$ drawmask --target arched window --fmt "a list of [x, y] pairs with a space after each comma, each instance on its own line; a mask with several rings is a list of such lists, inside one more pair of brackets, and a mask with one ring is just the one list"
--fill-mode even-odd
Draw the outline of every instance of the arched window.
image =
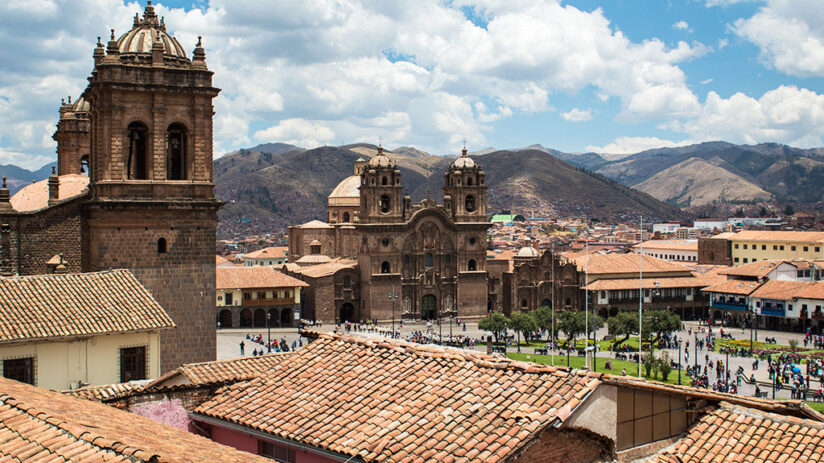
[[467, 186], [471, 186], [473, 185], [473, 181], [471, 177], [470, 177], [468, 178], [467, 179], [467, 183], [466, 181]]
[[521, 302], [521, 306], [523, 307], [527, 307], [528, 303], [527, 299], [522, 299]]
[[409, 264], [411, 260], [410, 256], [408, 255], [404, 255], [404, 264]]
[[383, 176], [381, 182], [382, 185], [387, 185], [388, 183], [387, 177], [385, 176]]
[[343, 222], [347, 222], [346, 223], [350, 222], [350, 213], [348, 212], [344, 212], [343, 217]]
[[383, 261], [381, 264], [381, 272], [382, 274], [386, 274], [390, 273], [390, 265], [388, 261]]
[[381, 213], [385, 213], [384, 214], [389, 212], [391, 207], [390, 202], [390, 198], [386, 195], [382, 195], [380, 198], [380, 209]]
[[89, 169], [89, 156], [88, 154], [81, 156], [80, 163], [80, 173], [83, 174], [89, 175], [90, 170]]
[[129, 144], [128, 148], [127, 169], [127, 179], [148, 179], [148, 161], [147, 157], [148, 137], [148, 128], [145, 124], [138, 122], [132, 122], [127, 129], [128, 134], [127, 139]]
[[467, 269], [468, 267], [468, 271], [476, 271], [477, 269], [477, 265], [475, 260], [474, 259], [470, 259], [468, 262]]
[[167, 179], [172, 180], [182, 180], [186, 179], [186, 160], [187, 130], [182, 124], [174, 123], [169, 126], [167, 130], [166, 144], [167, 158]]
[[472, 195], [468, 195], [465, 200], [465, 208], [466, 212], [470, 212], [470, 213], [475, 211], [475, 200], [473, 196]]
[[167, 242], [165, 238], [159, 238], [157, 242], [157, 252], [160, 253], [166, 253], [167, 251]]
[[428, 268], [433, 266], [433, 257], [432, 253], [426, 253], [425, 256], [425, 267], [427, 267]]
[[343, 277], [343, 287], [346, 288], [350, 288], [351, 286], [351, 277], [347, 275]]

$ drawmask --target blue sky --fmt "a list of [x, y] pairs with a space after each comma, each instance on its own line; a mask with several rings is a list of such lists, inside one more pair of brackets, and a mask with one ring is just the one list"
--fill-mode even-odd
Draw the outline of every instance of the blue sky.
[[[286, 142], [305, 147], [383, 140], [388, 148], [409, 144], [436, 154], [455, 154], [466, 137], [469, 149], [520, 147], [536, 143], [569, 152], [595, 151], [614, 154], [721, 139], [736, 143], [779, 142], [801, 147], [824, 146], [824, 11], [819, 0], [399, 0], [391, 2], [356, 0], [165, 0], [154, 5], [186, 50], [192, 50], [197, 36], [202, 34], [216, 85], [223, 89], [215, 104], [215, 155], [264, 142]], [[131, 19], [146, 3], [115, 0], [8, 0], [0, 4], [0, 57], [6, 65], [0, 76], [0, 162], [36, 168], [54, 159], [53, 133], [60, 98], [79, 95], [85, 87], [96, 37], [114, 27], [119, 35], [131, 28]]]

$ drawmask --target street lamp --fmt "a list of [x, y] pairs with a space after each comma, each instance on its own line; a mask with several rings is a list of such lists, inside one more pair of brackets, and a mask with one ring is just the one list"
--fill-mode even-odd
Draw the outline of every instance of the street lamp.
[[271, 312], [267, 312], [267, 318], [266, 316], [267, 324], [267, 353], [271, 353], [271, 335], [270, 328], [271, 316]]
[[680, 385], [682, 384], [681, 379], [681, 352], [680, 347], [681, 341], [680, 337], [677, 341], [678, 359], [678, 384]]
[[391, 338], [395, 338], [395, 303], [398, 299], [399, 293], [394, 291], [394, 286], [393, 291], [389, 292], [388, 297], [392, 304], [392, 331]]

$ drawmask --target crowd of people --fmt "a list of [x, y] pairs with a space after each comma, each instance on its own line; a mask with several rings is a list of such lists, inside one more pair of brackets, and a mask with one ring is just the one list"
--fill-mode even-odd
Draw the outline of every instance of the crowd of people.
[[[291, 342], [291, 347], [285, 338], [281, 338], [281, 340], [273, 339], [269, 340], [264, 338], [262, 334], [253, 335], [248, 333], [246, 335], [246, 341], [261, 345], [259, 350], [256, 346], [251, 353], [252, 356], [259, 356], [270, 353], [292, 352], [304, 346], [303, 345], [303, 340], [300, 338]], [[241, 355], [245, 355], [246, 345], [245, 341], [242, 340], [239, 345]]]

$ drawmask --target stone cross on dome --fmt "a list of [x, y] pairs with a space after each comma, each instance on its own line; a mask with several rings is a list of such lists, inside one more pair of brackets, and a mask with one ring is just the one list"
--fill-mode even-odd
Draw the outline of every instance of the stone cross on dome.
[[466, 138], [464, 138], [463, 141], [462, 155], [463, 157], [467, 156], [466, 142]]

